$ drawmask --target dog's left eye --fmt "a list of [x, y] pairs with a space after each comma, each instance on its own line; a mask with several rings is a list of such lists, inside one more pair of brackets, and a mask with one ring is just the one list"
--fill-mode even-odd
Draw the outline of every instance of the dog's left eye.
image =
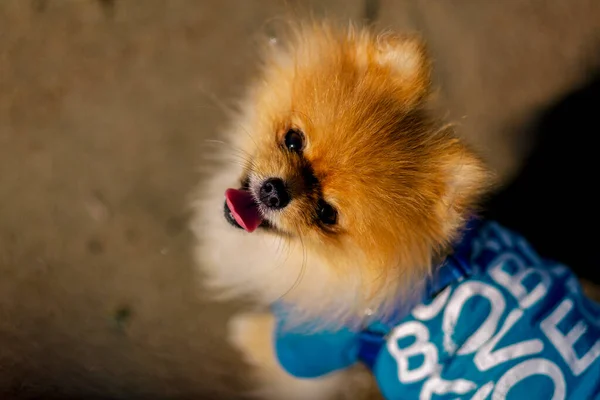
[[291, 129], [287, 131], [284, 139], [284, 143], [287, 149], [293, 152], [299, 153], [302, 151], [304, 144], [304, 138], [302, 132], [295, 129]]
[[336, 210], [329, 204], [321, 199], [318, 204], [317, 212], [320, 220], [323, 224], [329, 225], [333, 225], [337, 223], [337, 219], [338, 215]]

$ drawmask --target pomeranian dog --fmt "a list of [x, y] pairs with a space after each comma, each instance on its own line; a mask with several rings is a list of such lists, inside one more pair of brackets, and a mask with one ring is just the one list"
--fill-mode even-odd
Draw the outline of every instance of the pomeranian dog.
[[252, 84], [229, 131], [224, 152], [196, 201], [193, 228], [200, 239], [196, 254], [209, 286], [226, 296], [251, 297], [260, 309], [236, 316], [230, 323], [229, 338], [254, 368], [259, 385], [258, 396], [276, 399], [360, 398], [372, 394], [373, 382], [384, 397], [392, 399], [467, 398], [480, 399], [520, 398], [525, 393], [537, 399], [586, 398], [598, 393], [600, 371], [599, 308], [582, 297], [567, 268], [541, 260], [521, 237], [495, 224], [476, 220], [476, 207], [492, 178], [482, 161], [454, 133], [451, 125], [437, 119], [429, 109], [431, 64], [423, 44], [417, 38], [386, 33], [377, 35], [367, 28], [339, 28], [329, 23], [311, 22], [290, 26], [287, 36], [265, 49], [261, 77]]

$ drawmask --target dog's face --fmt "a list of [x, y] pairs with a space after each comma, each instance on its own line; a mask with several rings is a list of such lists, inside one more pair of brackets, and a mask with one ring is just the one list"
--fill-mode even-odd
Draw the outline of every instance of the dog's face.
[[224, 218], [236, 234], [259, 242], [265, 234], [290, 244], [299, 243], [308, 267], [326, 269], [326, 279], [353, 282], [351, 290], [365, 303], [374, 298], [381, 298], [382, 291], [415, 282], [428, 272], [433, 254], [455, 237], [481, 189], [485, 174], [483, 166], [453, 135], [452, 131], [431, 119], [424, 107], [429, 88], [429, 63], [421, 44], [414, 39], [373, 35], [365, 31], [338, 31], [328, 26], [299, 27], [287, 49], [277, 49], [267, 61], [261, 83], [253, 88], [246, 107], [243, 129], [234, 140], [244, 157], [236, 182], [222, 182], [235, 187], [226, 194]]

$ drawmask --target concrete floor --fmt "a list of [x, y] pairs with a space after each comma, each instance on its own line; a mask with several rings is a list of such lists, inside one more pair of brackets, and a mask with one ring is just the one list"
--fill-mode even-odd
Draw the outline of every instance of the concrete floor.
[[[364, 18], [364, 1], [190, 0], [2, 0], [0, 8], [0, 277], [0, 398], [235, 399], [245, 390], [244, 368], [223, 341], [224, 322], [234, 305], [214, 304], [204, 299], [191, 258], [191, 237], [187, 229], [187, 196], [199, 180], [207, 138], [215, 138], [225, 121], [224, 107], [235, 98], [255, 71], [253, 43], [271, 19], [299, 6], [342, 20]], [[459, 122], [462, 133], [485, 153], [489, 161], [507, 180], [516, 170], [528, 144], [524, 131], [538, 111], [585, 78], [598, 61], [587, 55], [596, 53], [600, 31], [600, 3], [594, 0], [546, 1], [543, 9], [534, 1], [508, 2], [380, 0], [379, 26], [419, 30], [430, 43], [441, 89], [438, 100], [440, 110]]]

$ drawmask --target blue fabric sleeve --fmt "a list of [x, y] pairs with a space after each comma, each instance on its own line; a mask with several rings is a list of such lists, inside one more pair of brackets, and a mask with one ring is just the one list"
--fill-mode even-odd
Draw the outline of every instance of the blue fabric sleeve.
[[346, 329], [334, 331], [321, 331], [314, 333], [310, 332], [309, 327], [297, 327], [292, 330], [286, 328], [284, 315], [280, 312], [275, 312], [277, 319], [276, 331], [274, 335], [275, 341], [274, 345], [279, 364], [290, 374], [299, 378], [316, 378], [338, 370], [346, 368], [354, 364], [357, 359], [358, 346], [356, 333]]

